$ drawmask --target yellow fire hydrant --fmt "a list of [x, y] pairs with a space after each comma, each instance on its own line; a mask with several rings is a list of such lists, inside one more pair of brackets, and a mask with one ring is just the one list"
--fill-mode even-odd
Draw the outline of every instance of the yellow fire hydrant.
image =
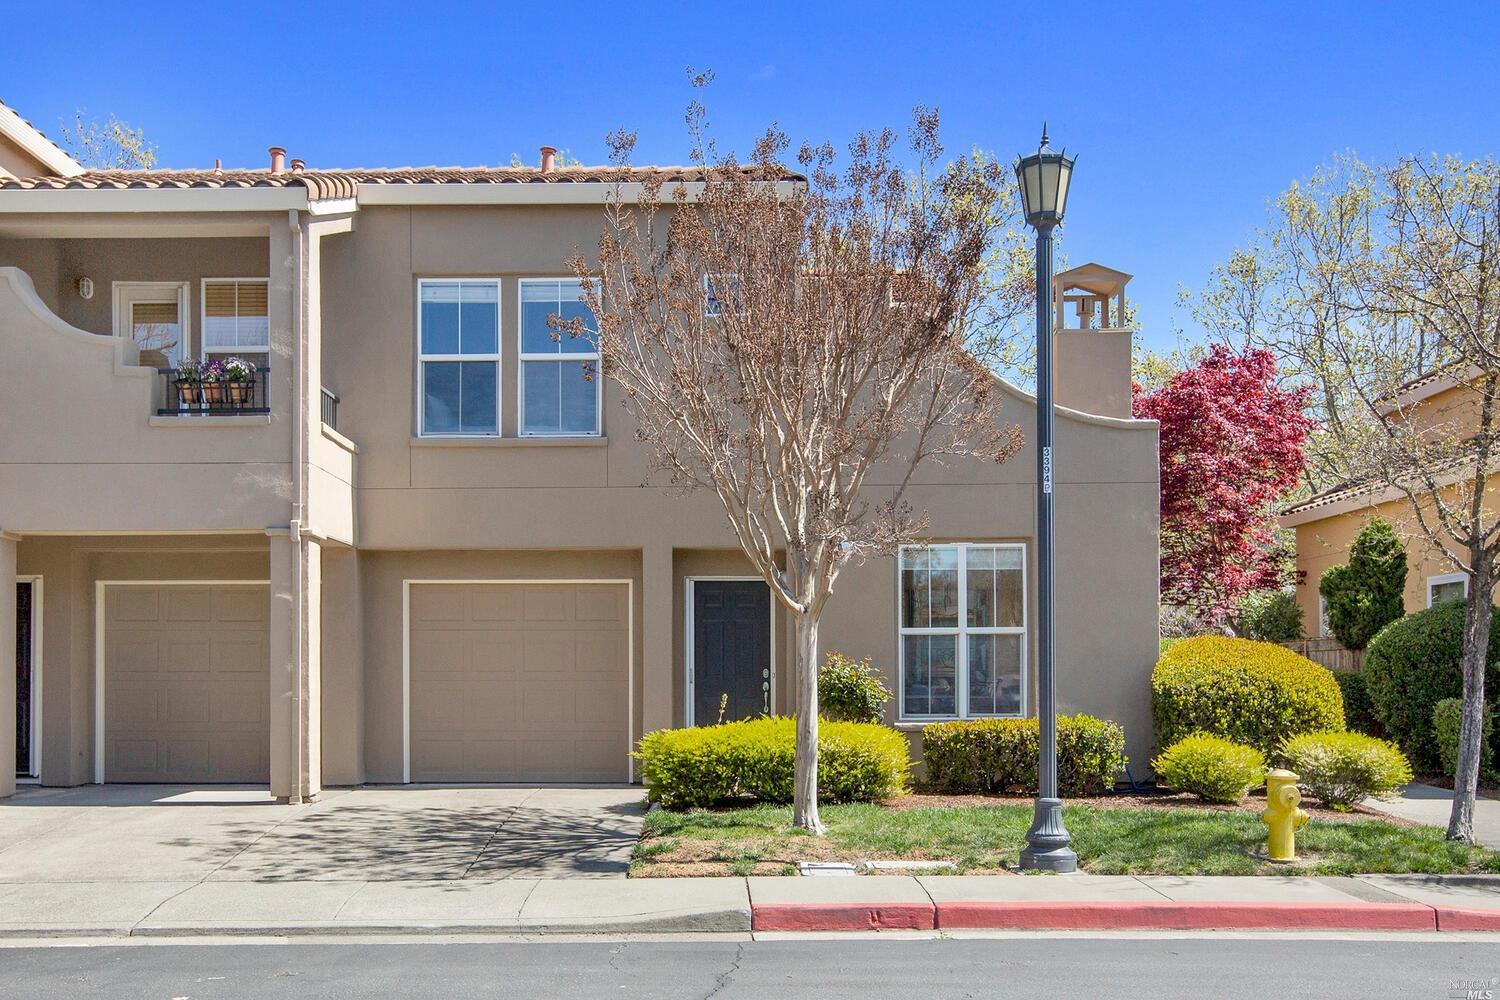
[[1268, 829], [1268, 858], [1273, 861], [1292, 861], [1296, 860], [1295, 845], [1295, 832], [1307, 822], [1310, 815], [1299, 807], [1301, 796], [1297, 786], [1298, 775], [1285, 769], [1270, 770], [1266, 775], [1267, 795], [1267, 807], [1261, 815], [1261, 819]]

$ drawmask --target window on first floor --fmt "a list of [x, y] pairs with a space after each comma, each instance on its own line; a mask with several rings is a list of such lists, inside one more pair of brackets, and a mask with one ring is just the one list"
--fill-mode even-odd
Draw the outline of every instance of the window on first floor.
[[1427, 580], [1428, 607], [1445, 601], [1468, 598], [1468, 577], [1463, 572], [1430, 576]]
[[591, 333], [576, 335], [568, 329], [552, 326], [551, 317], [556, 315], [563, 324], [579, 321], [591, 332], [594, 327], [594, 316], [582, 299], [583, 287], [578, 279], [522, 279], [519, 283], [520, 311], [519, 338], [520, 388], [519, 431], [521, 435], [558, 436], [590, 436], [600, 434], [601, 371], [598, 342]]
[[419, 427], [423, 435], [495, 436], [499, 434], [500, 370], [499, 316], [500, 290], [498, 279], [422, 279], [419, 283], [418, 333], [420, 397]]
[[1027, 640], [1025, 564], [1024, 547], [1018, 544], [956, 543], [902, 548], [899, 558], [900, 602], [899, 613], [900, 717], [915, 720], [1023, 714]]

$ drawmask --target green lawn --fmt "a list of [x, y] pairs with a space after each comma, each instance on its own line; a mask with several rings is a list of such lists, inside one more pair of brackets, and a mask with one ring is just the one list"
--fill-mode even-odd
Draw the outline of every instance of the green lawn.
[[[891, 809], [874, 803], [824, 806], [821, 813], [830, 833], [821, 841], [791, 829], [789, 808], [761, 805], [723, 810], [649, 813], [631, 865], [631, 875], [793, 873], [798, 860], [951, 859], [965, 871], [992, 870], [1017, 860], [1032, 813], [1028, 803], [990, 806]], [[1083, 868], [1095, 874], [1203, 874], [1207, 875], [1500, 872], [1500, 853], [1448, 843], [1437, 828], [1404, 826], [1376, 819], [1312, 820], [1298, 835], [1298, 851], [1309, 864], [1284, 867], [1255, 859], [1249, 852], [1264, 841], [1264, 829], [1254, 812], [1172, 808], [1106, 808], [1078, 805], [1066, 807], [1066, 820]]]

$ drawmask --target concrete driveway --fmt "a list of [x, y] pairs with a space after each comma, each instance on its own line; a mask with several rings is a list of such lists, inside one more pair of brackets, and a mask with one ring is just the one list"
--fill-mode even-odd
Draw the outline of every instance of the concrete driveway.
[[117, 785], [59, 789], [24, 789], [0, 806], [0, 883], [67, 882], [425, 881], [530, 878], [623, 877], [642, 822], [643, 792], [629, 786], [457, 787], [401, 786], [330, 790], [312, 805], [277, 805], [263, 789]]

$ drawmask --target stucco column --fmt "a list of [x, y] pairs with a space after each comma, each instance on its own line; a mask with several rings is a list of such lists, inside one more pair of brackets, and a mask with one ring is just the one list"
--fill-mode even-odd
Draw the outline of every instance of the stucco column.
[[306, 536], [294, 539], [290, 531], [272, 530], [270, 536], [270, 741], [269, 752], [271, 793], [279, 800], [299, 802], [315, 800], [321, 789], [321, 545]]
[[644, 662], [643, 666], [642, 733], [671, 727], [674, 721], [673, 702], [674, 680], [677, 667], [674, 661], [674, 620], [673, 553], [669, 545], [643, 548], [642, 555], [642, 639]]
[[17, 543], [14, 537], [0, 531], [0, 798], [10, 797], [15, 792], [16, 758], [16, 642], [17, 594], [16, 581], [17, 559]]

